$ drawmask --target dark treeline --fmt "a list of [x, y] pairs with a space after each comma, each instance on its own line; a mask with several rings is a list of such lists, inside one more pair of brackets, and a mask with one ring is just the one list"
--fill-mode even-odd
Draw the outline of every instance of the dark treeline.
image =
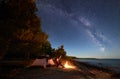
[[44, 32], [42, 31], [41, 24], [41, 19], [37, 16], [36, 11], [37, 13], [37, 9], [36, 5], [35, 0], [0, 0], [0, 60], [4, 59], [5, 58], [21, 58], [26, 59], [35, 58], [42, 55], [50, 55], [52, 57], [57, 57], [61, 55], [64, 57], [65, 55], [66, 57], [66, 52], [65, 52], [63, 44], [62, 46], [61, 46], [57, 49], [55, 49], [51, 47], [51, 43], [48, 40], [48, 35]]

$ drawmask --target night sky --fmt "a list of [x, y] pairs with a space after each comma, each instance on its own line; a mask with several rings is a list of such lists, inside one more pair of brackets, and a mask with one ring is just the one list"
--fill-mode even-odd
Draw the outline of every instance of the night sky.
[[42, 27], [43, 31], [47, 33], [49, 36], [49, 40], [51, 43], [53, 48], [57, 48], [61, 45], [64, 45], [65, 50], [67, 53], [67, 55], [75, 56], [83, 58], [87, 57], [91, 58], [120, 58], [120, 0], [41, 0], [38, 2], [36, 2], [38, 7], [38, 14], [41, 18], [42, 22]]

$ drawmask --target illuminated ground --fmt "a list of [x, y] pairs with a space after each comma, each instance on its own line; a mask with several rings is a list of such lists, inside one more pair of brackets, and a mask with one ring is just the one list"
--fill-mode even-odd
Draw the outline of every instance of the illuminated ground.
[[77, 67], [80, 67], [76, 69], [69, 69], [63, 68], [65, 69], [53, 67], [49, 67], [45, 69], [38, 67], [36, 67], [28, 68], [24, 70], [15, 76], [14, 79], [119, 79], [120, 77], [112, 76], [112, 74], [110, 72], [106, 71], [102, 70], [104, 69], [99, 69], [89, 66], [91, 67], [88, 67], [79, 63], [77, 63]]

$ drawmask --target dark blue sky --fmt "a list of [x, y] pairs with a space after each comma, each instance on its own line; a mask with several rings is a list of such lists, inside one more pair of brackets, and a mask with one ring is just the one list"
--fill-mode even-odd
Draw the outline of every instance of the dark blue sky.
[[42, 28], [49, 36], [49, 40], [54, 48], [56, 48], [60, 46], [60, 45], [64, 45], [66, 51], [68, 55], [70, 55], [80, 57], [85, 57], [104, 58], [120, 58], [120, 13], [120, 0], [42, 0], [39, 2], [37, 2], [38, 10], [38, 15], [41, 17], [42, 21]]

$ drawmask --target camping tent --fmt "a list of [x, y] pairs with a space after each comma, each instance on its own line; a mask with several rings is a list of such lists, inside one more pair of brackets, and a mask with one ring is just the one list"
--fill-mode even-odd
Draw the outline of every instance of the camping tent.
[[37, 59], [33, 60], [29, 66], [27, 67], [34, 66], [43, 66], [45, 69], [47, 65], [51, 65], [51, 66], [55, 65], [55, 64], [52, 58], [47, 60], [47, 58], [43, 58], [41, 59]]
[[33, 60], [33, 62], [28, 66], [43, 66], [45, 69], [47, 64], [47, 59], [45, 58], [42, 59], [37, 59]]
[[49, 58], [47, 64], [49, 65], [53, 65], [51, 66], [55, 65], [55, 64], [52, 58], [50, 60]]

